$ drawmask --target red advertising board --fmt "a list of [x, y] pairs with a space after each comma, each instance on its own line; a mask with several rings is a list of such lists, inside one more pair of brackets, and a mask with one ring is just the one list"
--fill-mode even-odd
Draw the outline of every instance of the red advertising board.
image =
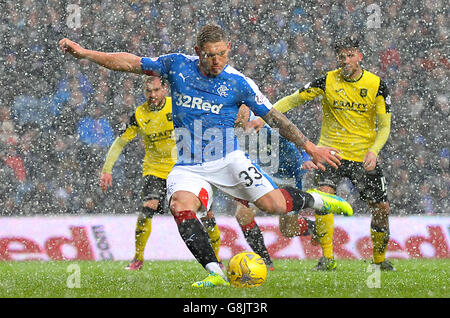
[[[134, 236], [136, 216], [122, 216], [25, 217], [13, 218], [0, 218], [0, 261], [45, 260], [128, 260], [134, 255]], [[450, 217], [413, 216], [411, 217], [392, 217], [390, 221], [391, 233], [387, 254], [388, 258], [449, 258], [450, 234]], [[355, 259], [371, 258], [370, 217], [354, 217], [348, 218], [335, 216], [334, 249], [336, 258]], [[153, 218], [152, 231], [145, 253], [145, 258], [149, 260], [168, 260], [172, 259], [189, 260], [194, 259], [180, 238], [174, 219], [169, 216], [157, 216]], [[322, 256], [320, 247], [313, 245], [309, 237], [284, 238], [278, 228], [278, 219], [274, 217], [258, 217], [257, 221], [264, 234], [265, 243], [272, 257], [279, 258], [313, 259]], [[246, 242], [239, 226], [234, 218], [217, 216], [216, 219], [221, 231], [221, 247], [220, 256], [226, 260], [238, 252], [250, 249]]]

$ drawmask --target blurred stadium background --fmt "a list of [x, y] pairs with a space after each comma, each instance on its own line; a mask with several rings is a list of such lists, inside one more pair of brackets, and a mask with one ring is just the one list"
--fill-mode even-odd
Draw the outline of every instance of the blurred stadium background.
[[[389, 176], [391, 212], [396, 215], [449, 213], [449, 128], [448, 78], [450, 65], [448, 59], [448, 8], [443, 1], [385, 1], [378, 3], [380, 25], [373, 15], [377, 12], [364, 1], [337, 1], [333, 4], [323, 1], [276, 1], [45, 1], [27, 0], [19, 2], [2, 2], [0, 24], [1, 80], [0, 91], [1, 126], [0, 133], [1, 165], [0, 214], [5, 215], [22, 215], [56, 213], [134, 213], [139, 205], [140, 164], [143, 152], [138, 141], [128, 146], [116, 167], [114, 193], [105, 196], [100, 193], [97, 180], [106, 152], [120, 126], [143, 98], [139, 76], [111, 72], [91, 64], [65, 59], [56, 46], [60, 38], [69, 37], [89, 48], [110, 51], [127, 51], [147, 57], [177, 51], [193, 54], [196, 30], [209, 20], [224, 26], [232, 35], [232, 64], [256, 81], [266, 95], [273, 102], [337, 65], [330, 45], [334, 38], [343, 34], [357, 34], [364, 39], [364, 66], [386, 80], [391, 90], [394, 116], [391, 137], [381, 156]], [[318, 107], [306, 107], [306, 111], [290, 114], [295, 122], [315, 141], [319, 133], [320, 113]], [[75, 25], [68, 4], [78, 4], [80, 9], [80, 24], [78, 28], [70, 28]], [[354, 190], [343, 185], [360, 214], [366, 212], [364, 204], [358, 204]], [[85, 123], [92, 118], [98, 122], [97, 131], [90, 131]]]
[[[389, 196], [393, 216], [449, 216], [449, 114], [448, 7], [444, 1], [364, 1], [356, 0], [334, 1], [268, 1], [264, 0], [196, 1], [46, 1], [0, 1], [0, 85], [0, 216], [75, 216], [128, 215], [131, 229], [133, 217], [140, 208], [141, 162], [144, 153], [139, 140], [134, 141], [126, 147], [113, 172], [115, 184], [106, 195], [99, 190], [98, 179], [106, 153], [121, 125], [126, 122], [136, 106], [144, 101], [140, 76], [109, 71], [89, 63], [65, 58], [56, 45], [63, 36], [77, 41], [87, 48], [108, 51], [125, 51], [144, 56], [156, 56], [175, 51], [194, 54], [196, 30], [207, 22], [217, 22], [230, 32], [232, 43], [231, 64], [253, 79], [272, 102], [289, 93], [336, 66], [331, 42], [338, 36], [354, 34], [363, 38], [364, 67], [380, 76], [388, 83], [392, 97], [393, 121], [390, 139], [381, 154], [389, 185]], [[320, 127], [320, 109], [317, 101], [302, 111], [294, 110], [287, 115], [313, 140], [317, 140]], [[345, 183], [340, 186], [341, 194], [353, 204], [357, 215], [367, 215], [368, 211], [351, 186]], [[220, 195], [216, 199], [214, 208], [218, 216], [231, 216], [235, 212], [229, 199]], [[80, 24], [72, 15], [79, 12]], [[305, 186], [312, 184], [308, 174]]]

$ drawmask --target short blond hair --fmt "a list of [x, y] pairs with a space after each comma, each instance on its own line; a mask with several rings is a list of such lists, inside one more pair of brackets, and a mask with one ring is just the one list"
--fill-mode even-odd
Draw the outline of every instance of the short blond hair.
[[223, 41], [227, 42], [227, 37], [226, 33], [220, 26], [213, 24], [208, 24], [204, 26], [203, 26], [197, 36], [197, 46], [201, 49], [202, 49], [205, 43], [211, 42], [213, 43]]

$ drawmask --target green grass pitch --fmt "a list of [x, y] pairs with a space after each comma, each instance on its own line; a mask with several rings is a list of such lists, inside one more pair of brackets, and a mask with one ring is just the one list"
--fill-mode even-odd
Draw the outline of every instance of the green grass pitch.
[[114, 261], [92, 262], [88, 261], [70, 262], [0, 262], [0, 298], [188, 298], [445, 298], [449, 297], [450, 259], [415, 259], [413, 260], [393, 260], [397, 272], [379, 272], [378, 278], [376, 272], [369, 271], [369, 263], [362, 260], [339, 260], [337, 270], [333, 272], [314, 272], [310, 270], [317, 262], [312, 260], [275, 260], [275, 271], [269, 272], [265, 284], [260, 287], [248, 289], [225, 287], [210, 289], [194, 289], [190, 287], [191, 283], [206, 277], [206, 271], [195, 261], [146, 261], [143, 270], [131, 272], [124, 269], [128, 262]]

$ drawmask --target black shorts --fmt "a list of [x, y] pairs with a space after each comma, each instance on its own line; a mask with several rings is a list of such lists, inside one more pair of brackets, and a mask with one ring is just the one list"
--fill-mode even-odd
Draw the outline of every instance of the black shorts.
[[341, 165], [337, 170], [331, 167], [327, 166], [327, 171], [317, 170], [314, 180], [314, 184], [317, 186], [330, 186], [336, 191], [338, 185], [342, 179], [347, 178], [349, 179], [358, 191], [361, 199], [370, 203], [374, 203], [387, 202], [387, 187], [386, 180], [383, 174], [382, 168], [378, 164], [374, 170], [370, 171], [365, 170], [362, 162], [358, 162], [346, 160], [341, 160]]
[[165, 213], [166, 209], [166, 180], [152, 175], [148, 175], [143, 177], [143, 186], [141, 194], [142, 203], [151, 200], [159, 200], [158, 208], [156, 213], [161, 214]]

